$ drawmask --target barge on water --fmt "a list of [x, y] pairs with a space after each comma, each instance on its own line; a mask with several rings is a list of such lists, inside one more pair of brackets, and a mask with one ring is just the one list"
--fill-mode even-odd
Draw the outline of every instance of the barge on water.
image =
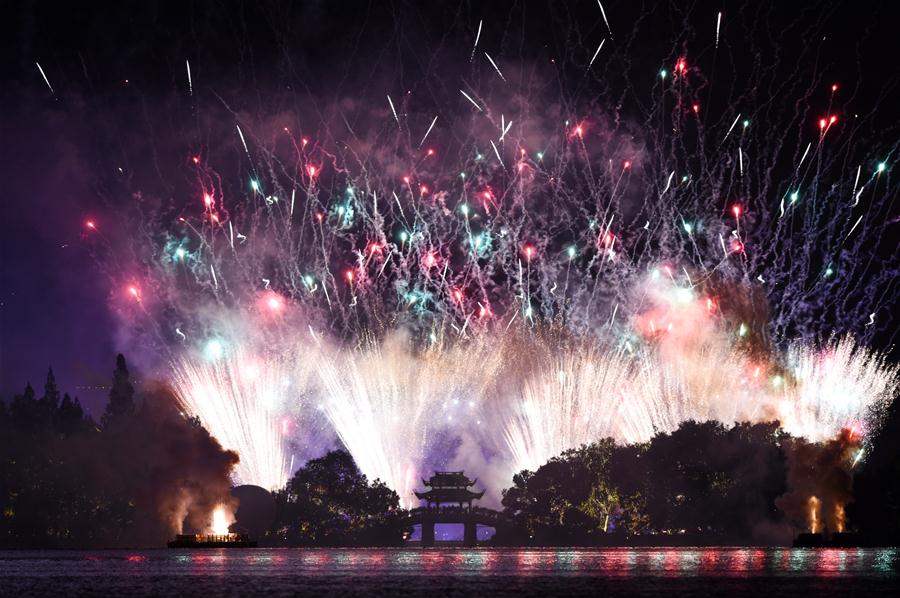
[[257, 547], [257, 541], [251, 540], [247, 534], [239, 533], [228, 533], [226, 534], [178, 534], [175, 539], [168, 542], [168, 548], [253, 548]]

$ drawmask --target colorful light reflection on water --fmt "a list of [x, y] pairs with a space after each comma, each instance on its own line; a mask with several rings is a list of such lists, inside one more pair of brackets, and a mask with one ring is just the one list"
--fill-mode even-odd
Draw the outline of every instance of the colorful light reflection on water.
[[352, 586], [362, 593], [402, 588], [440, 593], [457, 591], [501, 592], [522, 594], [580, 592], [599, 587], [630, 593], [636, 591], [685, 591], [703, 595], [727, 589], [730, 595], [752, 595], [777, 588], [783, 595], [807, 589], [817, 594], [865, 588], [886, 592], [900, 581], [900, 555], [896, 549], [681, 548], [540, 549], [272, 549], [189, 551], [0, 551], [0, 573], [4, 591], [52, 589], [63, 580], [75, 593], [99, 591], [106, 587], [123, 592], [179, 592], [199, 582], [213, 593], [227, 592], [235, 580], [277, 592], [298, 588], [317, 593], [331, 593]]
[[900, 577], [900, 555], [895, 548], [870, 549], [700, 548], [517, 549], [274, 549], [212, 550], [201, 553], [156, 550], [136, 551], [50, 552], [36, 551], [0, 552], [0, 576], [13, 576], [55, 574], [58, 562], [73, 575], [93, 575], [103, 572], [114, 573], [126, 564], [129, 575], [153, 574], [164, 571], [182, 571], [186, 568], [199, 573], [239, 572], [245, 574], [283, 568], [307, 575], [328, 575], [338, 573], [426, 574], [437, 571], [459, 575], [477, 575], [490, 570], [522, 575], [545, 574], [623, 576], [726, 576], [803, 574], [821, 576], [838, 576], [842, 574], [876, 574]]

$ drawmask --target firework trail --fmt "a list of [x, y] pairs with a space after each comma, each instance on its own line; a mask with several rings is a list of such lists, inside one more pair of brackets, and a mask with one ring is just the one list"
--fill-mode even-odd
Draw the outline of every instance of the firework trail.
[[[202, 355], [185, 354], [171, 364], [172, 378], [177, 393], [186, 411], [201, 417], [204, 425], [213, 430], [222, 445], [239, 452], [240, 458], [235, 474], [237, 481], [256, 484], [269, 489], [277, 489], [283, 486], [289, 474], [285, 437], [291, 432], [292, 420], [288, 415], [301, 405], [305, 362], [289, 351], [270, 352], [231, 344], [221, 339], [208, 342]], [[312, 347], [305, 347], [304, 356], [310, 356]], [[297, 404], [284, 404], [292, 398]]]
[[532, 375], [527, 377], [521, 392], [506, 393], [495, 399], [502, 413], [498, 418], [511, 460], [512, 473], [527, 469], [534, 470], [553, 456], [596, 439], [620, 436], [620, 423], [623, 418], [621, 389], [625, 386], [629, 372], [628, 362], [622, 355], [613, 353], [601, 355], [595, 348], [564, 349], [556, 355], [550, 356]]
[[474, 354], [460, 347], [445, 349], [438, 345], [418, 354], [413, 353], [407, 340], [396, 334], [382, 343], [368, 337], [356, 348], [341, 350], [338, 355], [324, 359], [319, 371], [323, 401], [322, 408], [341, 441], [354, 456], [361, 469], [372, 478], [384, 481], [398, 492], [404, 505], [408, 506], [413, 498], [412, 490], [419, 481], [418, 477], [441, 430], [452, 425], [455, 410], [450, 406], [463, 402], [472, 408], [478, 396], [478, 382], [484, 379], [485, 369], [470, 361]]
[[[898, 142], [863, 136], [870, 116], [849, 120], [838, 87], [804, 71], [803, 62], [747, 72], [729, 88], [709, 94], [714, 65], [701, 51], [711, 45], [720, 54], [754, 51], [753, 41], [720, 43], [721, 13], [704, 43], [678, 33], [672, 48], [699, 47], [660, 55], [653, 72], [634, 72], [629, 55], [640, 50], [646, 30], [614, 37], [600, 2], [597, 26], [609, 32], [610, 59], [598, 59], [600, 47], [571, 48], [562, 62], [578, 75], [570, 81], [553, 66], [498, 52], [473, 60], [479, 45], [503, 48], [479, 19], [476, 35], [434, 51], [445, 71], [422, 75], [434, 101], [422, 104], [416, 92], [397, 94], [394, 83], [324, 101], [281, 91], [268, 96], [272, 107], [255, 113], [240, 98], [214, 96], [189, 82], [188, 101], [205, 117], [209, 150], [192, 149], [184, 166], [191, 184], [172, 204], [127, 190], [137, 201], [109, 216], [108, 238], [88, 230], [115, 282], [114, 307], [134, 344], [161, 353], [184, 404], [227, 446], [241, 453], [240, 480], [277, 487], [287, 473], [283, 416], [297, 422], [294, 437], [329, 429], [369, 476], [382, 479], [406, 498], [419, 473], [463, 426], [478, 426], [484, 447], [512, 471], [533, 467], [562, 450], [604, 436], [639, 442], [686, 419], [780, 419], [789, 432], [817, 440], [850, 423], [871, 432], [897, 391], [896, 370], [868, 347], [878, 335], [891, 335], [891, 321], [872, 317], [896, 304], [899, 256], [890, 245], [897, 193], [886, 174]], [[260, 378], [248, 379], [241, 367], [259, 361]], [[447, 421], [444, 407], [473, 405]], [[777, 74], [781, 98], [773, 102], [768, 89]], [[559, 89], [543, 84], [562, 77]], [[222, 356], [209, 358], [216, 341]]]

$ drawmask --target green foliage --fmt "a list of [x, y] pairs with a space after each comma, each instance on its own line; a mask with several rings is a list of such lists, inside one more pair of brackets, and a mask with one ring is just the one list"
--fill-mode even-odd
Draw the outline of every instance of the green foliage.
[[399, 545], [409, 530], [404, 522], [405, 512], [399, 508], [399, 497], [379, 480], [369, 483], [346, 451], [337, 450], [310, 461], [296, 472], [283, 491], [276, 493], [277, 517], [275, 537], [279, 542], [296, 545], [336, 546], [340, 545], [371, 546]]
[[599, 543], [641, 535], [688, 535], [739, 541], [759, 540], [758, 531], [784, 527], [782, 515], [775, 506], [775, 499], [785, 492], [786, 463], [781, 444], [785, 437], [777, 424], [739, 424], [729, 429], [716, 422], [686, 422], [670, 434], [660, 434], [644, 445], [617, 446], [610, 438], [565, 452], [534, 471], [525, 471], [514, 476], [512, 487], [504, 491], [503, 505], [517, 523], [527, 541], [538, 544]]
[[597, 530], [606, 533], [609, 531], [611, 517], [614, 517], [615, 512], [621, 509], [622, 500], [620, 498], [617, 488], [610, 486], [604, 479], [599, 479], [593, 485], [590, 495], [578, 508], [593, 521], [598, 522]]

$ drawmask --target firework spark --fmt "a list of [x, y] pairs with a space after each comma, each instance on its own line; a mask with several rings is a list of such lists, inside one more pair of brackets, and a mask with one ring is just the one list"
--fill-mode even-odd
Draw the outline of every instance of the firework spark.
[[[410, 486], [427, 463], [447, 464], [463, 427], [476, 426], [485, 449], [504, 459], [509, 471], [534, 467], [563, 450], [605, 436], [636, 443], [689, 419], [728, 421], [779, 419], [787, 431], [811, 439], [826, 438], [847, 424], [871, 433], [897, 392], [897, 370], [869, 348], [877, 335], [891, 334], [885, 308], [896, 302], [900, 256], [884, 241], [893, 237], [895, 190], [887, 173], [894, 147], [848, 134], [836, 87], [822, 89], [817, 76], [797, 70], [791, 96], [771, 102], [769, 72], [751, 72], [707, 102], [704, 95], [717, 67], [711, 53], [671, 50], [647, 73], [634, 73], [628, 60], [595, 61], [605, 42], [576, 51], [578, 80], [548, 91], [568, 65], [526, 63], [503, 49], [503, 71], [486, 51], [487, 65], [472, 61], [483, 33], [481, 19], [474, 39], [453, 50], [466, 75], [426, 74], [423, 85], [373, 87], [332, 104], [294, 95], [295, 81], [271, 97], [271, 110], [255, 115], [207, 106], [207, 91], [193, 86], [186, 60], [191, 108], [183, 127], [215, 127], [193, 137], [225, 140], [203, 154], [191, 148], [193, 185], [174, 216], [132, 188], [119, 245], [109, 218], [90, 242], [110, 245], [107, 256], [117, 289], [132, 289], [129, 303], [115, 306], [140, 346], [157, 348], [164, 357], [184, 406], [240, 457], [239, 479], [277, 488], [288, 473], [290, 435], [328, 427], [369, 477], [382, 479], [408, 500]], [[626, 56], [640, 39], [640, 29], [613, 40], [606, 10], [597, 2], [617, 56]], [[870, 180], [860, 180], [862, 164], [876, 165]], [[717, 14], [714, 44], [719, 47], [723, 13]], [[633, 79], [653, 81], [652, 89], [632, 84]], [[855, 131], [870, 121], [861, 110]], [[641, 100], [620, 111], [625, 97]]]

